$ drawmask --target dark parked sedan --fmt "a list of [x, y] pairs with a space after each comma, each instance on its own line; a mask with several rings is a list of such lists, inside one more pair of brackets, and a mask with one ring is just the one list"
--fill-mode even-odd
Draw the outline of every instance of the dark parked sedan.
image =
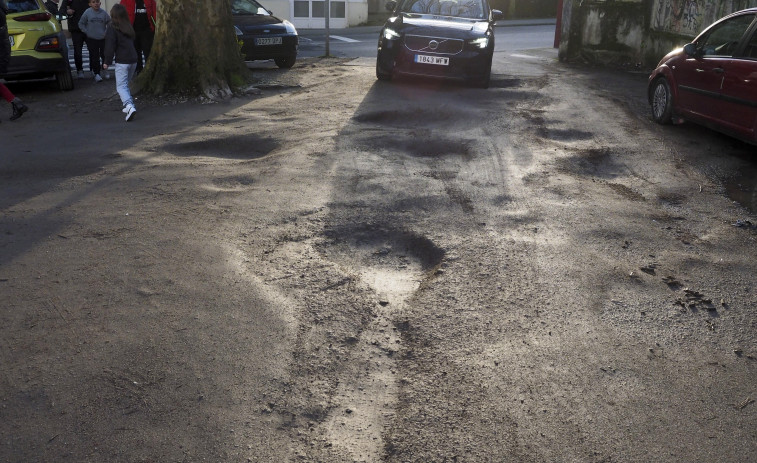
[[382, 29], [379, 37], [376, 69], [377, 79], [390, 80], [393, 76], [402, 75], [443, 78], [462, 80], [484, 88], [489, 85], [494, 44], [494, 22], [503, 17], [501, 11], [490, 8], [486, 0], [392, 0], [385, 6], [393, 13]]
[[232, 0], [232, 15], [238, 39], [242, 41], [241, 51], [247, 61], [273, 59], [279, 68], [291, 68], [294, 64], [297, 56], [298, 46], [298, 36], [295, 26], [288, 21], [279, 19], [261, 5], [254, 0]]
[[757, 7], [728, 15], [710, 26], [691, 43], [666, 55], [649, 77], [648, 94], [654, 120], [662, 124], [687, 120], [701, 124], [752, 143], [757, 143], [757, 21]]

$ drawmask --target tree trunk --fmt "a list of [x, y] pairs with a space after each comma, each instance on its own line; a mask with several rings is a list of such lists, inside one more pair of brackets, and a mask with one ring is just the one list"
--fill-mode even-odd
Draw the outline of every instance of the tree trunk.
[[234, 31], [229, 0], [162, 0], [159, 4], [155, 41], [147, 64], [136, 80], [137, 91], [154, 95], [170, 93], [201, 95], [214, 99], [230, 96], [234, 87], [240, 86], [249, 80], [250, 74], [241, 55]]

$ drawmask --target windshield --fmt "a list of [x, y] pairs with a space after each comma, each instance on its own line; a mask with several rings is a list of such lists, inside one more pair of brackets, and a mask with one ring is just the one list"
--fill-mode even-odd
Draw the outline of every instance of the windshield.
[[35, 0], [11, 0], [7, 2], [9, 14], [23, 12], [39, 10], [41, 8]]
[[407, 0], [403, 2], [400, 11], [404, 13], [430, 14], [434, 15], [449, 16], [476, 19], [485, 19], [484, 14], [484, 8], [482, 0]]
[[232, 0], [231, 4], [231, 8], [232, 14], [237, 15], [270, 15], [270, 13], [261, 5], [254, 0]]

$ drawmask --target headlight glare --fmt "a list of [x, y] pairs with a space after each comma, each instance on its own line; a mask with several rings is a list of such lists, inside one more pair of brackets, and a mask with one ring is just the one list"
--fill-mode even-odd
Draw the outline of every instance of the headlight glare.
[[295, 26], [290, 22], [286, 20], [284, 20], [283, 23], [285, 26], [288, 33], [296, 35], [297, 33]]
[[469, 43], [475, 47], [482, 49], [486, 48], [488, 46], [489, 38], [487, 37], [483, 37], [475, 39], [474, 39], [469, 42]]
[[383, 35], [386, 40], [395, 40], [399, 38], [400, 38], [400, 34], [397, 32], [389, 28], [385, 28], [383, 32]]

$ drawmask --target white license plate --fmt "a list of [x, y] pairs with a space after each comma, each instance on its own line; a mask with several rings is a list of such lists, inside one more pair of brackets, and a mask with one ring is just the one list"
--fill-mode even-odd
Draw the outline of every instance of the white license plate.
[[415, 55], [415, 63], [426, 64], [441, 65], [445, 66], [449, 65], [449, 58], [447, 57], [432, 56], [424, 55]]
[[280, 37], [273, 37], [269, 38], [256, 38], [255, 40], [255, 44], [259, 46], [274, 45], [278, 45], [282, 44], [282, 38]]

